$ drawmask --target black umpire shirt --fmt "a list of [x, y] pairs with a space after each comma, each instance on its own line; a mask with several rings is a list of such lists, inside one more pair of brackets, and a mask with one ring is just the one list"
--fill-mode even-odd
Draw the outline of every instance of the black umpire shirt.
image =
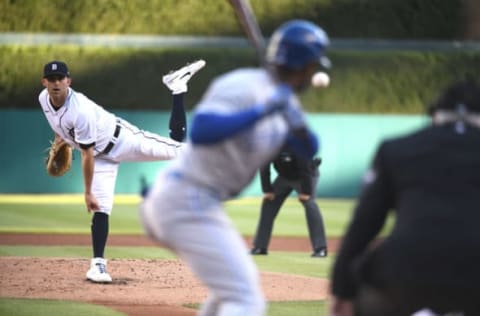
[[[308, 194], [312, 194], [312, 176], [318, 176], [318, 167], [321, 162], [321, 158], [315, 158], [312, 160], [307, 161], [297, 158], [291, 151], [284, 149], [280, 153], [273, 161], [272, 163], [278, 175], [290, 181], [296, 181], [300, 180], [301, 193]], [[268, 164], [263, 168], [262, 168], [260, 173], [262, 189], [263, 192], [273, 192], [273, 189], [270, 174], [270, 164]]]
[[[383, 142], [379, 147], [373, 162], [372, 169], [365, 176], [363, 189], [332, 271], [332, 293], [347, 300], [355, 295], [357, 276], [379, 286], [413, 286], [418, 285], [472, 288], [478, 291], [480, 287], [480, 129], [467, 126], [464, 133], [456, 131], [453, 124], [427, 127], [408, 136]], [[371, 243], [384, 225], [389, 210], [394, 210], [395, 222], [393, 229], [383, 242], [373, 248]], [[373, 251], [367, 251], [368, 247], [372, 247]]]

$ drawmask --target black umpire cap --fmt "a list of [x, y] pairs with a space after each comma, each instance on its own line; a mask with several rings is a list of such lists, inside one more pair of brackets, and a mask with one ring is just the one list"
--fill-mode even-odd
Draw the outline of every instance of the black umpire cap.
[[54, 61], [47, 63], [44, 67], [44, 76], [42, 77], [46, 78], [53, 75], [58, 75], [67, 77], [71, 77], [67, 66], [65, 62], [59, 61]]
[[457, 81], [450, 84], [428, 108], [428, 112], [431, 116], [436, 110], [456, 110], [459, 104], [463, 105], [467, 111], [480, 113], [480, 87], [473, 78], [468, 78], [465, 80]]

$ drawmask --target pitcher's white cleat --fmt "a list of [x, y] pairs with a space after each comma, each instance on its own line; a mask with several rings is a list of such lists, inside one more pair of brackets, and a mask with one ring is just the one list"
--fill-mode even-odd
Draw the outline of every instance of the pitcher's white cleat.
[[86, 274], [86, 278], [91, 281], [97, 283], [108, 283], [112, 282], [112, 278], [111, 277], [107, 272], [106, 268], [107, 264], [106, 260], [103, 258], [92, 258], [91, 261], [90, 269], [88, 270]]
[[187, 84], [192, 76], [206, 65], [206, 62], [203, 60], [198, 60], [185, 66], [177, 70], [173, 71], [168, 74], [163, 76], [162, 80], [165, 85], [172, 91], [172, 94], [179, 94], [187, 92], [188, 89]]

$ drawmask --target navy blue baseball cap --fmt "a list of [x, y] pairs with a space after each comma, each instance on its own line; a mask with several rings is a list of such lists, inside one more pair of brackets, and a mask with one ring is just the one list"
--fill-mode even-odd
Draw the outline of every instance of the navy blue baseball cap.
[[46, 78], [53, 75], [59, 75], [67, 77], [71, 77], [67, 66], [65, 62], [59, 61], [54, 61], [47, 63], [44, 67], [44, 76], [42, 77]]

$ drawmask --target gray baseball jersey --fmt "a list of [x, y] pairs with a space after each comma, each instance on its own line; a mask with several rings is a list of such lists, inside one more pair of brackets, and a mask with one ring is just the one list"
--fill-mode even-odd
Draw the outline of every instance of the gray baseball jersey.
[[[178, 160], [172, 164], [169, 173], [179, 173], [193, 183], [215, 191], [219, 198], [223, 200], [235, 196], [250, 183], [259, 168], [267, 162], [274, 156], [285, 141], [288, 125], [281, 114], [274, 114], [261, 120], [250, 129], [221, 142], [207, 146], [193, 146], [189, 144], [185, 150], [185, 154], [180, 156]], [[256, 69], [240, 69], [219, 78], [214, 82], [196, 108], [196, 112], [234, 113], [259, 104], [265, 104], [275, 91], [276, 86], [264, 70]], [[292, 96], [292, 106], [299, 108], [299, 103], [296, 97]]]
[[[259, 286], [257, 271], [242, 238], [234, 228], [223, 210], [222, 201], [235, 196], [250, 183], [259, 168], [273, 158], [284, 143], [289, 129], [289, 124], [282, 114], [274, 113], [259, 120], [249, 127], [221, 141], [206, 145], [199, 145], [189, 142], [180, 156], [161, 172], [141, 208], [141, 217], [148, 234], [171, 248], [184, 260], [188, 263], [196, 274], [211, 290], [209, 298], [200, 311], [200, 315], [263, 315], [265, 305], [262, 292]], [[196, 108], [196, 113], [235, 113], [257, 105], [266, 105], [277, 89], [277, 85], [264, 69], [241, 69], [223, 75], [213, 82]], [[293, 96], [289, 99], [292, 110], [300, 111], [300, 102]], [[303, 117], [296, 115], [296, 124], [300, 124]]]

